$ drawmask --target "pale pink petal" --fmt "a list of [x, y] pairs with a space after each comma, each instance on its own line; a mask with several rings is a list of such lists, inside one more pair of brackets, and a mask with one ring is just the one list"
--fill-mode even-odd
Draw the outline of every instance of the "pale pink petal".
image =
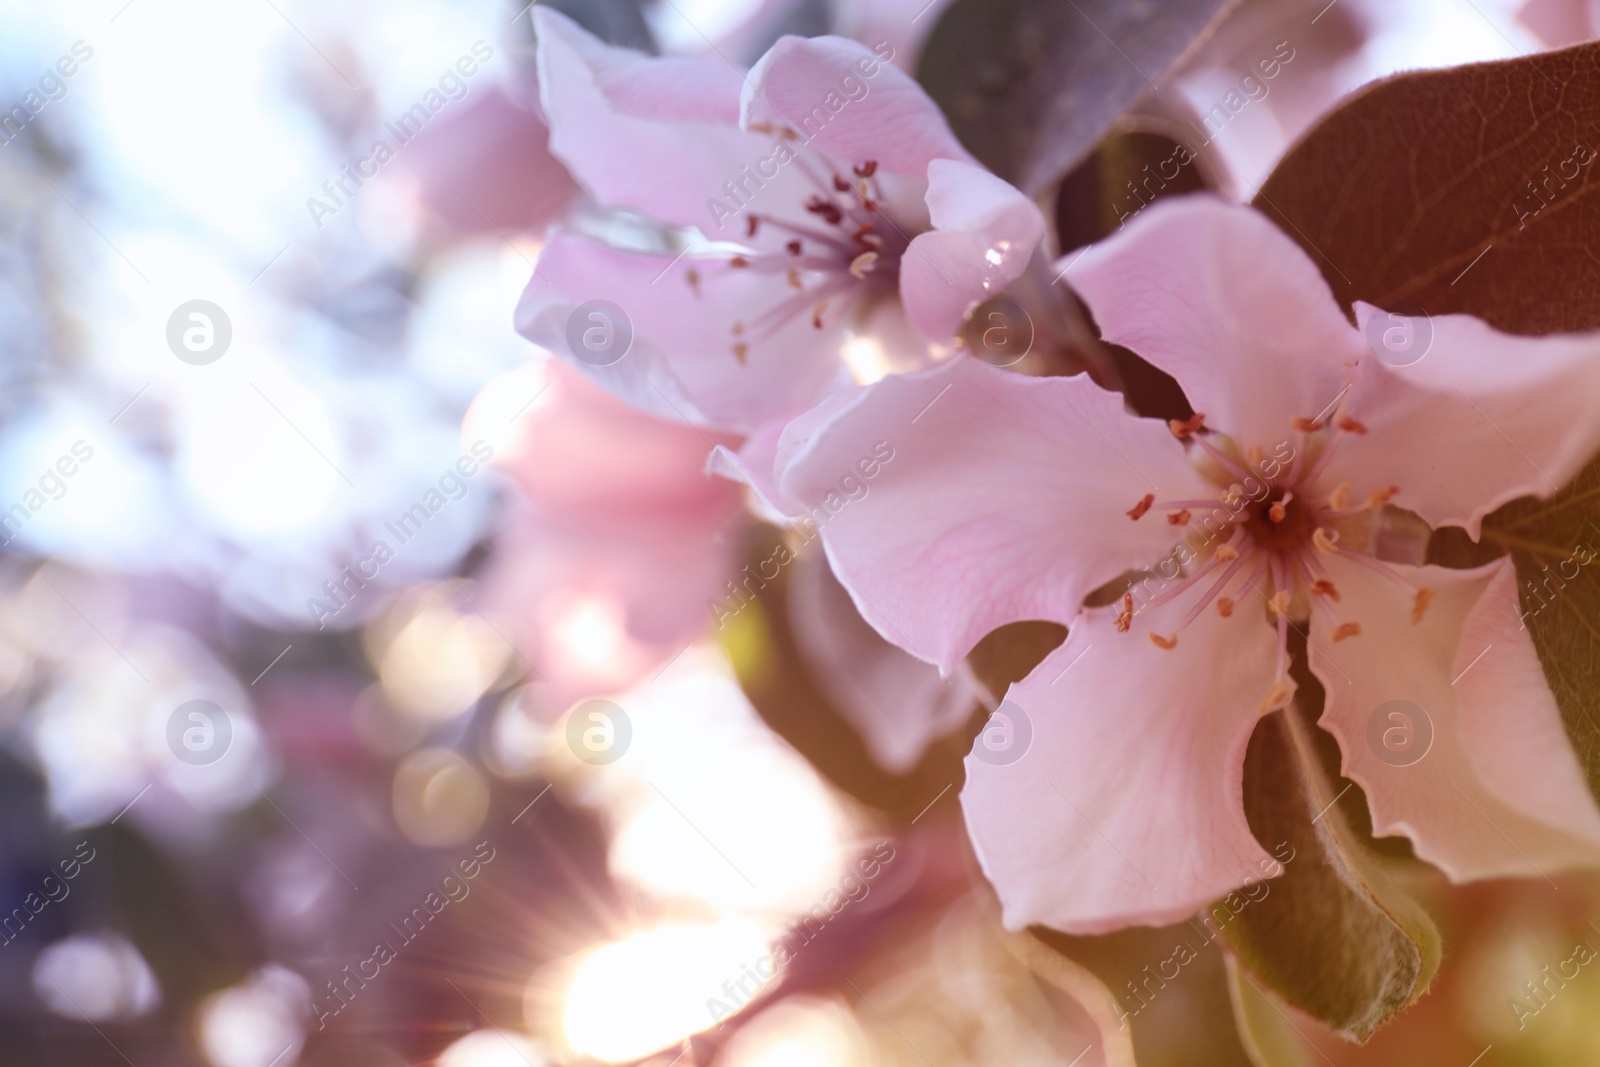
[[1140, 212], [1125, 228], [1070, 260], [1065, 279], [1088, 303], [1105, 340], [1124, 346], [1176, 378], [1195, 410], [1206, 415], [1208, 426], [1234, 437], [1243, 448], [1255, 444], [1267, 449], [1289, 437], [1292, 417], [1317, 418], [1347, 384], [1345, 366], [1371, 354], [1334, 300], [1318, 269], [1293, 241], [1257, 211], [1203, 195], [1160, 200]]
[[[1073, 933], [1094, 934], [1133, 924], [1158, 925], [1178, 921], [1250, 880], [1274, 876], [1280, 869], [1252, 836], [1241, 801], [1244, 755], [1274, 673], [1277, 636], [1256, 611], [1224, 619], [1209, 609], [1179, 633], [1177, 629], [1191, 605], [1185, 597], [1138, 612], [1126, 634], [1115, 630], [1116, 607], [1088, 609], [1072, 624], [1067, 641], [1010, 692], [966, 759], [967, 780], [961, 796], [966, 822], [984, 871], [999, 893], [1006, 926], [1016, 929], [1035, 922]], [[1150, 632], [1178, 636], [1175, 649], [1159, 649], [1148, 639]], [[1032, 737], [1021, 757], [1011, 761], [1029, 731]]]
[[927, 202], [934, 230], [915, 236], [902, 259], [900, 285], [902, 299], [912, 324], [925, 337], [938, 343], [951, 339], [974, 307], [1000, 293], [1023, 272], [1044, 232], [1044, 219], [1035, 204], [1012, 186], [978, 166], [961, 161], [938, 159], [929, 164]]
[[[1321, 723], [1340, 741], [1343, 772], [1366, 790], [1376, 834], [1409, 836], [1417, 853], [1458, 881], [1509, 876], [1535, 877], [1600, 862], [1600, 814], [1586, 786], [1530, 638], [1518, 619], [1515, 570], [1506, 559], [1472, 570], [1393, 566], [1404, 580], [1436, 594], [1419, 623], [1412, 624], [1412, 590], [1343, 558], [1329, 557], [1328, 571], [1342, 598], [1332, 615], [1314, 614], [1310, 636], [1312, 668], [1328, 692]], [[1334, 643], [1330, 632], [1340, 621], [1357, 623], [1361, 634]], [[1416, 747], [1431, 731], [1431, 748]]]
[[742, 124], [784, 126], [794, 131], [802, 143], [852, 167], [872, 161], [887, 173], [923, 177], [931, 160], [942, 158], [970, 161], [971, 157], [955, 138], [941, 112], [913, 78], [858, 42], [835, 37], [804, 38], [787, 36], [779, 40], [753, 68], [742, 99]]
[[738, 129], [739, 101], [743, 79], [739, 71], [721, 58], [655, 57], [603, 44], [562, 15], [540, 5], [533, 12], [538, 38], [537, 57], [541, 103], [551, 131], [550, 148], [602, 205], [632, 208], [671, 224], [713, 229], [720, 219], [707, 202], [722, 195], [723, 183], [739, 177], [741, 168], [771, 153], [771, 139]]
[[535, 670], [535, 697], [542, 713], [558, 714], [578, 698], [615, 692], [651, 675], [662, 663], [707, 632], [714, 619], [712, 605], [735, 570], [741, 507], [737, 487], [703, 472], [707, 441], [700, 431], [637, 412], [553, 360], [547, 366], [549, 381], [533, 406], [516, 420], [516, 436], [496, 453], [495, 464], [512, 478], [518, 491], [501, 529], [484, 580], [483, 610], [512, 619], [516, 638]]
[[423, 128], [400, 158], [400, 164], [416, 183], [418, 197], [451, 231], [463, 235], [521, 231], [543, 226], [565, 209], [577, 194], [577, 187], [565, 168], [548, 150], [548, 129], [536, 114], [514, 103], [502, 89], [494, 86], [449, 118]]
[[[1432, 344], [1417, 362], [1394, 367], [1368, 355], [1342, 408], [1368, 428], [1369, 434], [1344, 438], [1328, 464], [1329, 483], [1349, 482], [1359, 495], [1394, 484], [1401, 489], [1394, 502], [1421, 515], [1431, 526], [1460, 525], [1476, 538], [1482, 518], [1509, 501], [1527, 495], [1549, 497], [1568, 483], [1600, 447], [1600, 334], [1522, 337], [1505, 334], [1468, 315], [1448, 315], [1415, 322], [1415, 330], [1432, 330]], [[1357, 304], [1358, 322], [1387, 330], [1388, 314], [1369, 305]]]
[[998, 370], [964, 356], [933, 371], [884, 379], [839, 403], [823, 425], [790, 425], [800, 445], [780, 444], [779, 486], [820, 528], [831, 562], [864, 616], [885, 638], [948, 672], [984, 634], [1005, 623], [1029, 618], [1069, 622], [1086, 594], [1131, 567], [1150, 565], [1166, 554], [1177, 538], [1159, 513], [1132, 522], [1127, 514], [1148, 492], [1158, 499], [1193, 498], [1206, 488], [1164, 423], [1129, 417], [1120, 399], [1085, 378], [1030, 378]]
[[789, 616], [797, 646], [811, 668], [811, 675], [820, 691], [861, 736], [874, 760], [887, 771], [898, 774], [912, 770], [931, 743], [961, 727], [976, 708], [977, 695], [959, 676], [944, 680], [933, 667], [914, 658], [884, 640], [866, 624], [819, 552], [791, 562], [788, 591]]
[[[748, 321], [795, 295], [782, 275], [732, 269], [723, 261], [630, 252], [566, 231], [550, 237], [516, 314], [518, 332], [560, 355], [615, 394], [656, 413], [742, 433], [813, 404], [848, 381], [838, 356], [844, 333], [835, 321], [818, 330], [804, 309], [767, 336], [744, 335], [748, 345], [743, 362], [735, 352], [733, 324]], [[627, 354], [606, 366], [574, 354], [568, 339], [568, 323], [579, 305], [602, 298], [619, 306], [631, 325], [635, 339]], [[691, 286], [689, 271], [694, 270], [699, 279]]]
[[707, 465], [708, 471], [723, 478], [748, 486], [753, 495], [755, 505], [764, 518], [776, 523], [784, 522], [790, 517], [789, 508], [776, 481], [775, 472], [778, 445], [787, 420], [776, 419], [758, 428], [738, 448], [720, 444], [712, 453]]
[[1550, 47], [1563, 47], [1593, 38], [1600, 29], [1600, 20], [1596, 19], [1595, 4], [1590, 0], [1528, 0], [1517, 13], [1517, 20], [1530, 29]]
[[656, 521], [676, 521], [679, 516], [729, 515], [737, 509], [739, 492], [723, 479], [708, 476], [703, 468], [710, 444], [731, 445], [731, 437], [704, 432], [634, 410], [562, 362], [550, 360], [543, 365], [545, 383], [527, 411], [516, 417], [514, 438], [500, 448], [495, 461], [544, 512], [572, 525], [616, 521], [626, 526], [647, 515]]

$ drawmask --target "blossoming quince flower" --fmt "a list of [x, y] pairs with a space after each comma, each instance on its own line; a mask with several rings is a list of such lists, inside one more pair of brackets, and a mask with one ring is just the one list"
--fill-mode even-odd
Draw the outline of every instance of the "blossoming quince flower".
[[[1257, 719], [1291, 701], [1290, 631], [1305, 634], [1311, 668], [1327, 692], [1320, 721], [1340, 742], [1343, 772], [1365, 788], [1377, 834], [1409, 836], [1418, 854], [1459, 880], [1540, 873], [1600, 861], [1600, 822], [1528, 633], [1519, 626], [1515, 572], [1508, 558], [1461, 571], [1377, 558], [1381, 520], [1404, 507], [1431, 526], [1460, 525], [1476, 538], [1484, 515], [1517, 496], [1553, 494], [1600, 445], [1600, 336], [1509, 337], [1466, 315], [1434, 317], [1431, 351], [1402, 368], [1376, 361], [1308, 258], [1260, 214], [1203, 197], [1160, 202], [1080, 261], [1070, 274], [1108, 341], [1126, 346], [1178, 380], [1197, 414], [1182, 423], [1139, 418], [1087, 378], [1026, 378], [965, 358], [921, 374], [887, 379], [789, 429], [777, 477], [788, 496], [810, 502], [867, 440], [889, 439], [898, 455], [865, 499], [840, 512], [822, 532], [830, 558], [866, 618], [885, 636], [950, 671], [984, 633], [1013, 620], [1048, 619], [1069, 625], [1068, 639], [1006, 696], [1032, 727], [1032, 746], [1009, 766], [969, 756], [962, 800], [970, 833], [1013, 927], [1038, 922], [1078, 933], [1173, 921], [1278, 867], [1252, 835], [1242, 805], [1242, 762]], [[1431, 748], [1408, 767], [1368, 740], [1369, 722], [1404, 700], [1432, 724]], [[1358, 304], [1359, 323], [1382, 313]]]
[[[551, 147], [599, 205], [642, 214], [668, 232], [641, 247], [619, 247], [614, 222], [605, 239], [574, 226], [551, 235], [517, 313], [518, 328], [628, 401], [664, 415], [746, 435], [781, 424], [853, 380], [846, 355], [871, 351], [866, 377], [926, 365], [945, 354], [969, 310], [1020, 276], [1043, 233], [1043, 216], [1021, 193], [977, 165], [956, 140], [937, 108], [910, 77], [861, 44], [840, 38], [783, 38], [747, 73], [718, 58], [652, 57], [604, 45], [550, 9], [535, 8], [542, 104], [551, 130]], [[633, 340], [625, 356], [611, 351], [602, 320], [603, 359], [584, 349], [585, 304], [600, 299], [620, 306]]]

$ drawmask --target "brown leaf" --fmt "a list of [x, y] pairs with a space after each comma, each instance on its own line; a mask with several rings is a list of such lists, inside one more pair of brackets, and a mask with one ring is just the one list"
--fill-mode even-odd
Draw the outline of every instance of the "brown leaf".
[[1342, 304], [1361, 299], [1388, 310], [1473, 314], [1508, 332], [1532, 334], [1600, 328], [1600, 166], [1600, 43], [1588, 43], [1558, 52], [1397, 76], [1375, 84], [1351, 99], [1290, 151], [1254, 200], [1313, 256]]

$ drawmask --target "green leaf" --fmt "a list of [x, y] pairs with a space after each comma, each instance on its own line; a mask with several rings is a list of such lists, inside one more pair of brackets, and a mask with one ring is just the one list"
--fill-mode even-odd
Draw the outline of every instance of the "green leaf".
[[1188, 50], [1196, 46], [1232, 0], [957, 0], [945, 12], [923, 48], [917, 78], [940, 105], [957, 136], [986, 165], [1030, 194], [1037, 194], [1068, 172], [1110, 131], [1116, 119], [1154, 86]]
[[1511, 60], [1399, 75], [1366, 88], [1327, 118], [1289, 152], [1254, 200], [1314, 257], [1341, 303], [1363, 300], [1389, 310], [1473, 314], [1508, 332], [1531, 334], [1600, 328], [1600, 261], [1592, 253], [1600, 238], [1600, 165], [1600, 42]]
[[[1249, 978], [1346, 1037], [1364, 1041], [1381, 1023], [1425, 992], [1439, 965], [1442, 944], [1434, 922], [1401, 883], [1401, 862], [1376, 850], [1364, 828], [1365, 802], [1352, 784], [1338, 786], [1327, 765], [1338, 758], [1331, 738], [1314, 728], [1293, 708], [1265, 719], [1253, 736], [1245, 767], [1245, 805], [1253, 833], [1285, 867], [1282, 876], [1247, 887], [1214, 904], [1201, 920], [1219, 929]], [[1308, 672], [1297, 679], [1305, 705], [1321, 707], [1322, 692]]]

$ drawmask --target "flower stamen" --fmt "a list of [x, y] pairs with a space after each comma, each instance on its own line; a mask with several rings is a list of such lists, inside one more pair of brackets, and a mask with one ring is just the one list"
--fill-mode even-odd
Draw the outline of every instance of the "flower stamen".
[[1435, 592], [1431, 588], [1423, 587], [1416, 590], [1415, 596], [1411, 613], [1411, 621], [1413, 625], [1420, 624], [1429, 606], [1435, 598]]
[[1258, 708], [1258, 715], [1264, 716], [1278, 710], [1287, 705], [1292, 695], [1292, 691], [1286, 683], [1280, 680], [1273, 683], [1264, 696]]
[[861, 253], [852, 260], [848, 269], [850, 274], [859, 280], [863, 280], [879, 259], [879, 253], [870, 250]]

